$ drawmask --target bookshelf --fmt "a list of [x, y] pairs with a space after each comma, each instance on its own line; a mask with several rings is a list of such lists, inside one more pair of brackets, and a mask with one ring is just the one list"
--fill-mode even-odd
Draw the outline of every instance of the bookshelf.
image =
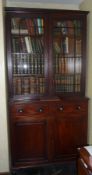
[[24, 168], [26, 169], [34, 167], [58, 164], [74, 161], [77, 159], [77, 148], [87, 144], [88, 110], [88, 99], [85, 95], [86, 75], [86, 33], [87, 11], [58, 10], [13, 8], [5, 8], [6, 49], [7, 77], [8, 87], [7, 91], [8, 97], [8, 113], [10, 140], [11, 173]]

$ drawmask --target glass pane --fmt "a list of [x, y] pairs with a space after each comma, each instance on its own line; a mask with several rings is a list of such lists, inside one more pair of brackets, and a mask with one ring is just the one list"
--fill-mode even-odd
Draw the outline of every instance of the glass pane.
[[75, 63], [75, 73], [81, 74], [81, 58], [79, 57], [80, 58], [76, 58]]
[[44, 61], [44, 22], [43, 18], [34, 18], [30, 19], [22, 18], [12, 18], [11, 22], [11, 26], [12, 40], [11, 39], [12, 45], [12, 52], [13, 72], [13, 83], [14, 91], [13, 89], [14, 95], [16, 95], [39, 94], [44, 94], [46, 90], [46, 81], [44, 67], [45, 62]]
[[73, 81], [74, 83], [73, 75], [62, 75], [58, 76], [55, 76], [55, 83], [56, 91], [57, 93], [68, 92], [73, 92], [74, 91], [74, 87], [73, 83], [74, 85]]
[[53, 39], [53, 48], [55, 53], [60, 53], [66, 56], [66, 55], [69, 56], [74, 56], [74, 26], [73, 21], [59, 21], [55, 23], [54, 24]]
[[56, 92], [73, 92], [74, 88], [74, 58], [69, 58], [65, 57], [65, 58], [59, 55], [60, 56], [55, 58], [54, 72], [55, 78], [55, 82]]
[[73, 21], [75, 32], [76, 37], [80, 37], [81, 35], [82, 24], [80, 20], [73, 20]]
[[31, 35], [39, 34], [43, 34], [44, 32], [44, 22], [43, 18], [34, 18], [30, 19], [20, 18], [12, 18], [11, 23], [12, 33], [14, 34], [15, 33], [19, 33], [24, 34], [22, 33], [26, 34], [24, 33], [28, 34], [29, 33]]
[[53, 54], [54, 62], [53, 60], [54, 76], [55, 90], [57, 93], [66, 92], [80, 92], [81, 80], [81, 69], [82, 51], [82, 31], [81, 22], [78, 20], [57, 20], [59, 21], [54, 21], [53, 26]]
[[82, 54], [82, 45], [81, 38], [76, 38], [76, 47], [75, 45], [76, 52], [76, 56], [81, 56]]

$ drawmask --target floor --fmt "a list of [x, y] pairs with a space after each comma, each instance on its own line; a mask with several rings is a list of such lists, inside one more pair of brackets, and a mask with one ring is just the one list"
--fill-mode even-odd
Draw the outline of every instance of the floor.
[[77, 175], [76, 164], [74, 162], [70, 163], [69, 162], [67, 163], [63, 163], [62, 165], [54, 166], [50, 166], [46, 167], [48, 166], [40, 168], [36, 168], [25, 170], [24, 170], [17, 172], [17, 175]]

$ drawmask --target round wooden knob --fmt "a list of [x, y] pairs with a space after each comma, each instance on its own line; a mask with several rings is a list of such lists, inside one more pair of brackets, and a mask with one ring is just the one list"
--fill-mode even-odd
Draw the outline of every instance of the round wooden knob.
[[59, 109], [61, 111], [65, 110], [64, 109], [62, 105]]
[[82, 108], [79, 106], [76, 108], [79, 110]]
[[41, 108], [40, 107], [39, 112], [43, 112], [43, 109]]
[[22, 108], [20, 109], [18, 109], [19, 114], [20, 113], [23, 113], [24, 112]]

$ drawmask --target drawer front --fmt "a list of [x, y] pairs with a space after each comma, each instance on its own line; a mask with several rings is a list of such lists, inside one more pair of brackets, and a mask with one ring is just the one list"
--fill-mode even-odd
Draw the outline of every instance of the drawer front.
[[43, 103], [31, 103], [33, 104], [29, 103], [31, 104], [15, 104], [11, 105], [10, 109], [10, 113], [11, 113], [18, 116], [34, 115], [42, 115], [48, 113], [48, 105]]
[[52, 103], [54, 104], [50, 106], [53, 106], [52, 112], [53, 112], [60, 114], [58, 113], [62, 114], [60, 113], [65, 114], [68, 113], [66, 114], [73, 113], [77, 113], [75, 114], [82, 113], [86, 113], [88, 110], [88, 106], [87, 102], [78, 101], [76, 102], [58, 102]]

